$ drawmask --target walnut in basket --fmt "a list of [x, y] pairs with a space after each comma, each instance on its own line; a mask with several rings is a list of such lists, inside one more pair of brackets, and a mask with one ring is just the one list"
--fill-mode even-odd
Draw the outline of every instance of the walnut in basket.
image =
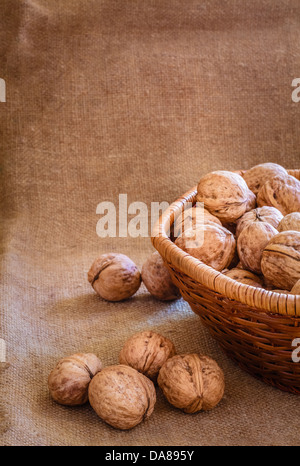
[[254, 222], [247, 225], [241, 232], [237, 240], [237, 249], [240, 260], [244, 267], [245, 268], [255, 273], [261, 274], [261, 261], [262, 253], [272, 237], [278, 234], [278, 232], [271, 224], [264, 222]]
[[203, 202], [205, 208], [209, 210], [209, 212], [221, 220], [222, 224], [234, 222], [247, 211], [256, 207], [256, 197], [248, 187], [243, 177], [236, 173], [225, 171], [214, 171], [202, 177], [199, 182], [197, 188], [197, 193], [196, 198], [198, 202]]
[[282, 213], [274, 207], [268, 206], [264, 206], [252, 210], [246, 213], [237, 221], [236, 236], [238, 237], [241, 232], [245, 227], [251, 223], [256, 222], [264, 222], [268, 223], [276, 229], [278, 229], [278, 226], [283, 217]]
[[300, 295], [300, 278], [294, 285], [292, 289], [291, 290], [291, 294], [298, 295]]
[[244, 284], [255, 287], [259, 288], [263, 288], [263, 281], [260, 276], [249, 271], [244, 269], [235, 267], [229, 270], [224, 271], [223, 274], [232, 279]]
[[223, 226], [220, 220], [201, 205], [196, 205], [194, 206], [183, 210], [181, 214], [175, 219], [174, 226], [174, 236], [177, 237], [181, 235], [184, 231], [192, 228], [196, 228], [200, 224], [210, 222], [218, 223], [217, 224]]
[[234, 236], [230, 231], [223, 227], [214, 223], [205, 223], [207, 224], [200, 225], [196, 228], [187, 230], [179, 237], [175, 241], [176, 245], [191, 255], [217, 270], [220, 271], [228, 267], [233, 260], [236, 249], [236, 241]]
[[247, 184], [250, 190], [257, 194], [261, 186], [267, 181], [277, 176], [286, 177], [288, 173], [285, 168], [278, 164], [267, 162], [269, 163], [264, 163], [256, 165], [252, 167], [244, 172], [243, 177]]
[[290, 213], [300, 211], [300, 181], [290, 175], [287, 176], [271, 178], [262, 185], [257, 195], [257, 203], [259, 207], [266, 205], [276, 207], [285, 216]]
[[278, 226], [278, 231], [280, 232], [289, 230], [300, 231], [300, 212], [293, 212], [289, 214], [288, 214], [284, 217], [283, 217]]
[[268, 281], [270, 283], [276, 288], [290, 291], [300, 278], [300, 232], [288, 230], [277, 234], [272, 238], [264, 249], [262, 254], [261, 267], [262, 272]]

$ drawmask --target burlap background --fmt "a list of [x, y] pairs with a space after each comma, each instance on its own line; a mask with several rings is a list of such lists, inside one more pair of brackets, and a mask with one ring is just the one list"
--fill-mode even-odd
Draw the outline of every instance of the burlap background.
[[[177, 0], [66, 0], [62, 2], [47, 0], [1, 0], [0, 57], [0, 75], [7, 83], [7, 103], [0, 103], [1, 120], [2, 232], [1, 336], [7, 343], [7, 365], [1, 364], [1, 445], [299, 445], [299, 398], [265, 385], [243, 372], [225, 356], [183, 300], [167, 304], [155, 301], [142, 286], [137, 295], [126, 302], [116, 304], [105, 302], [96, 296], [87, 281], [87, 271], [97, 254], [109, 251], [118, 251], [129, 255], [140, 267], [152, 248], [149, 238], [99, 238], [96, 233], [98, 203], [104, 201], [118, 202], [118, 193], [126, 193], [131, 202], [172, 201], [196, 183], [201, 175], [213, 169], [240, 169], [265, 161], [279, 162], [290, 168], [299, 167], [299, 125], [300, 105], [291, 101], [292, 80], [300, 74], [300, 5], [298, 0], [193, 0], [184, 2]], [[49, 397], [46, 382], [49, 371], [60, 357], [79, 351], [97, 353], [106, 365], [116, 363], [124, 339], [135, 332], [150, 327], [173, 339], [179, 352], [204, 352], [217, 360], [226, 374], [226, 392], [223, 401], [212, 412], [187, 415], [169, 406], [159, 392], [155, 411], [149, 421], [128, 432], [117, 431], [103, 423], [88, 405], [71, 409], [57, 405]]]

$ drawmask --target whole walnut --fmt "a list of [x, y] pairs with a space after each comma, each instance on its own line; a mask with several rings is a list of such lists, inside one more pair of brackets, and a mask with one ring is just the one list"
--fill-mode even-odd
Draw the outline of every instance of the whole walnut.
[[144, 263], [142, 267], [141, 274], [142, 280], [147, 289], [151, 295], [158, 299], [163, 301], [167, 301], [177, 299], [180, 297], [180, 291], [172, 281], [170, 273], [165, 265], [163, 260], [157, 250], [150, 255]]
[[87, 402], [88, 398], [88, 387], [91, 380], [102, 368], [102, 364], [96, 355], [89, 353], [77, 353], [68, 357], [62, 358], [51, 372], [48, 378], [48, 385], [51, 396], [57, 402], [63, 405], [75, 406], [76, 405], [81, 405]]
[[289, 230], [300, 231], [300, 212], [293, 212], [289, 214], [288, 214], [284, 217], [283, 217], [278, 226], [278, 231], [280, 232]]
[[300, 278], [294, 285], [292, 289], [291, 290], [291, 294], [298, 295], [300, 295]]
[[237, 240], [237, 249], [240, 260], [245, 268], [255, 273], [261, 274], [261, 262], [262, 252], [272, 237], [278, 234], [278, 232], [271, 224], [264, 222], [254, 222], [247, 225], [241, 232]]
[[131, 297], [139, 288], [141, 284], [141, 275], [136, 265], [130, 258], [123, 254], [115, 253], [107, 253], [98, 257], [93, 263], [88, 273], [88, 279], [96, 292], [104, 299], [110, 301], [120, 301]]
[[214, 171], [202, 177], [199, 182], [197, 188], [197, 193], [196, 198], [198, 202], [203, 202], [205, 208], [209, 210], [209, 212], [221, 220], [222, 223], [233, 223], [247, 211], [256, 207], [256, 197], [248, 187], [243, 177], [236, 173], [225, 171]]
[[124, 430], [130, 429], [134, 427], [142, 421], [148, 418], [152, 414], [156, 400], [156, 394], [155, 387], [152, 381], [132, 367], [125, 365], [113, 365], [105, 368], [93, 378], [89, 386], [89, 401], [92, 407], [100, 418], [113, 427]]
[[278, 229], [278, 226], [283, 217], [282, 213], [277, 209], [273, 207], [269, 206], [264, 206], [252, 210], [246, 213], [237, 221], [236, 236], [238, 237], [240, 233], [245, 227], [251, 223], [256, 222], [264, 222], [268, 223], [276, 229]]
[[261, 186], [267, 181], [277, 176], [286, 177], [288, 173], [285, 168], [278, 164], [274, 163], [262, 163], [255, 166], [244, 172], [243, 177], [247, 184], [250, 190], [255, 194], [257, 194]]
[[268, 281], [276, 288], [290, 291], [300, 278], [300, 232], [288, 230], [288, 231], [280, 232], [269, 241], [262, 254], [261, 267], [262, 272]]
[[152, 331], [144, 331], [133, 335], [126, 341], [120, 353], [119, 358], [120, 364], [125, 364], [130, 366], [142, 373], [153, 381], [156, 381], [158, 373], [161, 367], [167, 359], [175, 355], [175, 347], [171, 340], [159, 334]]
[[179, 236], [186, 230], [197, 227], [197, 225], [208, 222], [213, 222], [217, 224], [223, 226], [220, 220], [201, 205], [196, 205], [196, 206], [186, 209], [177, 217], [174, 223], [174, 236], [177, 237]]
[[244, 284], [255, 287], [262, 288], [263, 288], [263, 282], [261, 278], [257, 275], [247, 270], [240, 268], [234, 268], [223, 272], [223, 274], [232, 279]]
[[225, 386], [224, 374], [217, 362], [208, 356], [195, 354], [186, 354], [182, 355], [176, 355], [166, 361], [160, 370], [158, 377], [158, 384], [169, 403], [187, 413], [194, 413], [203, 410], [209, 410], [215, 407], [223, 397]]
[[278, 177], [272, 178], [267, 181], [261, 186], [257, 195], [257, 202], [258, 206], [268, 205], [276, 208], [285, 216], [290, 213], [300, 211], [300, 181], [290, 175], [283, 177]]
[[217, 270], [221, 271], [225, 268], [227, 268], [233, 259], [236, 248], [236, 243], [234, 235], [227, 229], [219, 225], [212, 223], [207, 223], [197, 227], [196, 229], [191, 229], [187, 230], [179, 237], [175, 241], [176, 245], [194, 257]]

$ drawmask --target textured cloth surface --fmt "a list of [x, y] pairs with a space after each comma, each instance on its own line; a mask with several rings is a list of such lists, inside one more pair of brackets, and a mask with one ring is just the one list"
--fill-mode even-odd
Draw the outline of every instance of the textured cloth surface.
[[[258, 163], [272, 161], [290, 168], [299, 168], [299, 104], [292, 101], [292, 80], [300, 74], [300, 5], [298, 0], [232, 0], [191, 0], [187, 2], [176, 0], [125, 1], [119, 0], [67, 0], [60, 2], [45, 0], [1, 0], [0, 31], [0, 77], [5, 79], [7, 88], [6, 103], [0, 103], [1, 125], [1, 337], [6, 343], [6, 364], [2, 363], [0, 375], [0, 441], [2, 445], [283, 445], [299, 445], [299, 420], [300, 398], [268, 386], [245, 373], [225, 356], [199, 319], [182, 299], [169, 303], [157, 302], [142, 285], [135, 297], [121, 303], [107, 303], [96, 295], [87, 280], [87, 271], [97, 254], [112, 251], [128, 254], [140, 267], [152, 249], [150, 237], [100, 238], [96, 232], [98, 203], [105, 201], [113, 202], [118, 209], [119, 194], [127, 194], [127, 202], [143, 201], [150, 208], [151, 202], [172, 202], [196, 183], [202, 175], [213, 169], [245, 169]], [[172, 339], [178, 352], [201, 352], [215, 358], [225, 372], [226, 386], [224, 400], [211, 412], [188, 415], [170, 406], [158, 389], [156, 407], [149, 420], [126, 432], [116, 430], [102, 422], [88, 405], [76, 408], [62, 407], [51, 400], [47, 388], [47, 376], [59, 358], [77, 352], [95, 352], [106, 365], [117, 363], [119, 352], [126, 338], [136, 332], [150, 328]]]

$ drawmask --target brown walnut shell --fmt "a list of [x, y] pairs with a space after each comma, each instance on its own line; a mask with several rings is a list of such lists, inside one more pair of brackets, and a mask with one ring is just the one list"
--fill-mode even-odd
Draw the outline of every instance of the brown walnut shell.
[[175, 347], [171, 340], [159, 334], [152, 331], [143, 331], [131, 336], [125, 343], [120, 353], [119, 358], [120, 364], [125, 364], [130, 366], [142, 373], [153, 381], [156, 381], [158, 373], [161, 367], [167, 359], [175, 355]]
[[171, 276], [160, 254], [155, 250], [148, 258], [144, 263], [142, 267], [141, 274], [142, 280], [147, 289], [151, 295], [158, 299], [163, 301], [167, 301], [177, 299], [181, 296], [179, 290], [176, 286], [172, 281]]
[[197, 188], [197, 194], [196, 198], [198, 202], [203, 202], [205, 208], [209, 210], [209, 212], [221, 220], [222, 223], [233, 223], [247, 211], [256, 207], [256, 197], [248, 187], [243, 177], [236, 173], [225, 171], [216, 171], [207, 174], [200, 179]]
[[300, 232], [290, 230], [279, 233], [271, 239], [265, 248], [262, 254], [261, 266], [262, 272], [268, 281], [276, 288], [290, 291], [300, 278]]
[[261, 278], [257, 275], [253, 273], [248, 270], [245, 270], [241, 268], [234, 268], [223, 272], [223, 274], [232, 279], [244, 284], [255, 287], [262, 288], [263, 288], [263, 282]]
[[278, 231], [268, 223], [264, 222], [254, 222], [249, 224], [242, 230], [237, 240], [237, 248], [239, 257], [245, 269], [247, 269], [255, 273], [261, 274], [261, 261], [262, 253], [272, 237], [278, 234]]
[[257, 194], [261, 186], [267, 181], [277, 176], [286, 177], [288, 173], [285, 168], [278, 164], [274, 163], [263, 163], [255, 166], [246, 171], [243, 175], [243, 177], [247, 184], [250, 190]]
[[194, 413], [203, 410], [205, 411], [213, 408], [219, 403], [223, 396], [225, 387], [224, 373], [215, 360], [207, 356], [195, 354], [185, 354], [183, 355], [177, 355], [167, 360], [160, 370], [158, 377], [158, 384], [169, 403], [187, 413]]
[[264, 222], [268, 223], [276, 229], [283, 218], [282, 213], [277, 209], [273, 207], [269, 206], [264, 206], [252, 210], [246, 213], [237, 221], [236, 236], [238, 237], [241, 232], [245, 227], [251, 223], [256, 222]]
[[206, 209], [200, 205], [196, 206], [184, 210], [181, 215], [177, 217], [174, 223], [174, 236], [177, 237], [181, 235], [184, 231], [192, 228], [196, 228], [200, 224], [208, 222], [214, 222], [222, 226], [221, 221], [217, 217], [213, 215]]
[[300, 231], [300, 212], [293, 212], [289, 214], [288, 214], [284, 217], [283, 217], [278, 226], [278, 231], [280, 232], [289, 230]]
[[294, 177], [289, 175], [285, 177], [278, 177], [272, 178], [262, 185], [257, 195], [257, 203], [259, 207], [266, 205], [272, 206], [276, 208], [285, 216], [290, 213], [300, 211], [300, 181]]
[[110, 301], [120, 301], [131, 297], [139, 288], [141, 284], [141, 275], [136, 265], [130, 258], [123, 254], [115, 253], [106, 253], [97, 258], [92, 265], [88, 273], [88, 279], [96, 292], [104, 299]]
[[89, 353], [78, 353], [62, 359], [58, 362], [56, 366], [51, 372], [48, 378], [48, 385], [51, 396], [57, 402], [63, 405], [75, 406], [76, 405], [81, 405], [87, 402], [88, 398], [88, 387], [91, 380], [102, 368], [102, 364], [96, 355]]
[[223, 227], [214, 223], [208, 223], [206, 224], [200, 225], [195, 229], [186, 230], [182, 235], [175, 240], [175, 244], [189, 254], [215, 269], [220, 271], [228, 267], [232, 260], [233, 260], [236, 248], [236, 242], [234, 236], [230, 231]]
[[298, 295], [300, 295], [300, 278], [294, 285], [292, 289], [291, 290], [291, 294]]
[[152, 381], [136, 370], [129, 366], [125, 365], [113, 365], [105, 368], [94, 377], [89, 386], [89, 400], [92, 407], [100, 418], [113, 427], [124, 430], [131, 429], [144, 420], [148, 419], [153, 411], [156, 400], [156, 394], [155, 387]]

